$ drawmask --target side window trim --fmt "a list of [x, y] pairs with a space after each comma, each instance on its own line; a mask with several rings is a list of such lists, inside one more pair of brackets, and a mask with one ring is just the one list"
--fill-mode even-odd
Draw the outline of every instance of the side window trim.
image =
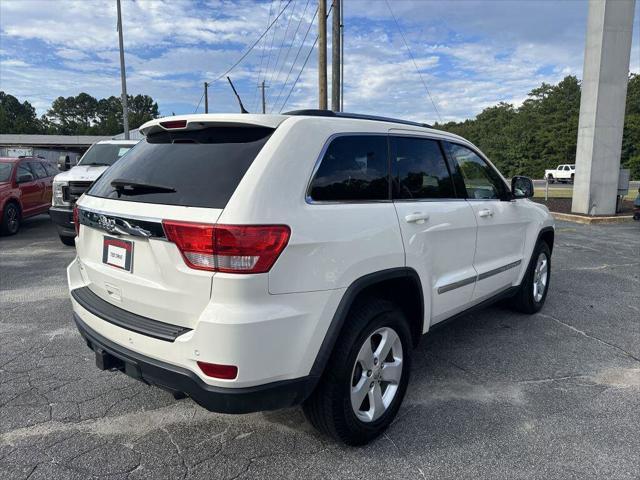
[[[492, 164], [488, 160], [482, 153], [475, 148], [469, 145], [454, 141], [445, 141], [449, 145], [457, 145], [461, 147], [465, 148], [476, 154], [484, 163], [495, 175], [498, 180], [503, 186], [504, 192], [506, 193], [510, 192], [510, 188], [502, 178], [502, 176]], [[506, 199], [502, 198], [494, 199], [477, 199], [465, 197], [469, 200], [474, 201], [493, 201], [498, 200], [502, 201]], [[448, 151], [452, 163], [455, 161]], [[463, 184], [464, 186], [464, 179], [462, 179]], [[465, 194], [466, 192], [466, 185], [465, 187]]]
[[315, 162], [305, 190], [305, 203], [310, 205], [337, 204], [351, 204], [392, 203], [391, 186], [388, 187], [387, 199], [373, 200], [314, 200], [311, 195], [311, 189], [313, 181], [318, 171], [326, 153], [333, 140], [340, 137], [349, 136], [378, 136], [386, 138], [387, 148], [387, 177], [389, 185], [391, 181], [391, 173], [390, 168], [391, 164], [390, 157], [390, 145], [388, 133], [370, 132], [341, 132], [330, 135], [325, 142]]
[[[448, 155], [443, 145], [443, 141], [441, 138], [425, 135], [393, 132], [388, 135], [388, 141], [389, 151], [388, 155], [389, 163], [389, 180], [391, 192], [391, 197], [394, 202], [443, 202], [458, 201], [467, 197], [460, 198], [458, 194], [458, 187], [454, 178], [450, 164]], [[392, 138], [415, 138], [433, 141], [437, 143], [444, 160], [453, 188], [454, 193], [454, 197], [438, 198], [423, 198], [411, 199], [395, 198], [395, 178], [393, 177], [392, 158]]]

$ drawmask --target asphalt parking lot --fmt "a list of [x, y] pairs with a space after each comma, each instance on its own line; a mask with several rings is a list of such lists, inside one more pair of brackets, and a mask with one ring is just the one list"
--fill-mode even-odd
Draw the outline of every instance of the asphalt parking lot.
[[628, 479], [640, 477], [640, 226], [637, 222], [602, 227], [558, 223], [550, 292], [544, 311], [532, 317], [516, 314], [500, 305], [462, 318], [426, 336], [415, 353], [411, 385], [399, 416], [384, 436], [365, 448], [346, 448], [320, 436], [306, 423], [299, 409], [235, 416], [208, 413], [188, 399], [175, 401], [170, 394], [137, 382], [120, 373], [102, 372], [94, 368], [94, 359], [73, 326], [64, 270], [74, 255], [74, 249], [61, 245], [47, 215], [28, 220], [17, 237], [0, 238], [0, 479], [107, 478], [210, 478], [366, 478], [370, 479], [483, 478], [587, 478]]

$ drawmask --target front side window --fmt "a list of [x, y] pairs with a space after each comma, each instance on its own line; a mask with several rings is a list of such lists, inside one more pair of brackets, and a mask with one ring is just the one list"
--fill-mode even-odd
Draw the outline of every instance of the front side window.
[[34, 174], [29, 166], [27, 162], [23, 162], [19, 164], [17, 173], [16, 178], [17, 179], [18, 179], [22, 176], [31, 176], [32, 180], [36, 178]]
[[506, 197], [507, 189], [505, 184], [497, 173], [488, 163], [472, 150], [461, 145], [450, 143], [449, 148], [450, 154], [457, 170], [463, 178], [468, 199], [500, 199]]
[[387, 142], [387, 135], [350, 135], [337, 137], [331, 141], [312, 180], [308, 194], [313, 201], [372, 201], [387, 200], [389, 195]]
[[426, 199], [455, 198], [454, 186], [443, 155], [438, 142], [434, 140], [411, 137], [391, 137], [392, 176], [394, 185], [394, 198], [403, 199]]

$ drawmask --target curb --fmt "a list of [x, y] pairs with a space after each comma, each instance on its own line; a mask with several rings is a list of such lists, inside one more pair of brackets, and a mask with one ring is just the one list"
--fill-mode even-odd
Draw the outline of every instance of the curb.
[[565, 221], [582, 224], [614, 224], [632, 221], [633, 217], [632, 215], [611, 216], [595, 216], [597, 217], [554, 212], [550, 212], [556, 220]]

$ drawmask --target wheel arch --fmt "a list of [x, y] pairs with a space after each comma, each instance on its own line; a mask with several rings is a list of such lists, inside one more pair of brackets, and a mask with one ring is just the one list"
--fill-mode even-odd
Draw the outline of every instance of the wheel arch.
[[420, 341], [424, 326], [424, 301], [420, 279], [416, 271], [409, 267], [399, 267], [371, 273], [357, 279], [347, 288], [336, 310], [311, 370], [310, 375], [319, 378], [322, 374], [327, 363], [332, 353], [337, 340], [346, 323], [349, 312], [358, 301], [366, 296], [373, 295], [393, 301], [401, 308], [409, 320], [414, 346]]

